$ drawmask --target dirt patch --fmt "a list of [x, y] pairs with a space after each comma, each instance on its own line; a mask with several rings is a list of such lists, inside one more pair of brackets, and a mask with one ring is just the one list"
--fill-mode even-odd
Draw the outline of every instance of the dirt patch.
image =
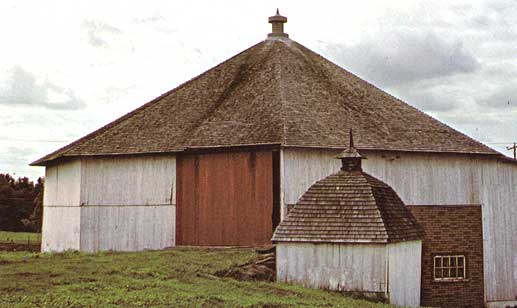
[[258, 303], [260, 304], [255, 304], [249, 307], [252, 308], [285, 308], [292, 307], [292, 305], [283, 304], [277, 303]]
[[40, 245], [38, 244], [25, 244], [0, 242], [0, 251], [23, 251], [36, 252], [40, 252]]
[[231, 267], [227, 269], [216, 272], [215, 275], [219, 277], [230, 277], [242, 281], [275, 281], [276, 277], [276, 260], [274, 248], [263, 250], [257, 250], [258, 256], [256, 259], [244, 264]]

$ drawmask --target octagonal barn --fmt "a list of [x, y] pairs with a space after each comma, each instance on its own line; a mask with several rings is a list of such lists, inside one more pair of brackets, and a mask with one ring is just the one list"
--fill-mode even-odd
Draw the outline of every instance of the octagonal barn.
[[[422, 244], [422, 305], [455, 303], [460, 299], [475, 305], [486, 302], [492, 306], [516, 304], [517, 288], [517, 169], [514, 161], [375, 87], [289, 38], [282, 28], [287, 18], [277, 15], [270, 19], [274, 29], [266, 39], [96, 131], [32, 163], [46, 168], [42, 251], [80, 250], [85, 251], [158, 249], [178, 245], [257, 245], [269, 243], [275, 228], [293, 204], [316, 182], [339, 170], [341, 165], [333, 158], [347, 147], [347, 130], [354, 127], [357, 149], [369, 159], [362, 165], [366, 172], [390, 185], [424, 228], [425, 234]], [[466, 261], [464, 278], [452, 273], [451, 262]], [[446, 244], [438, 238], [450, 239]], [[440, 230], [432, 228], [442, 223]]]

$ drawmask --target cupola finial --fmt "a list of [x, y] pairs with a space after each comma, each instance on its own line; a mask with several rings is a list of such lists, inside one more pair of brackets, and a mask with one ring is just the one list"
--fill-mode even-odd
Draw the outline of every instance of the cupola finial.
[[353, 134], [352, 127], [349, 131], [349, 147], [350, 149], [354, 148], [353, 138]]
[[346, 171], [362, 171], [362, 165], [361, 161], [366, 158], [361, 156], [354, 146], [353, 135], [352, 129], [350, 129], [349, 134], [349, 148], [340, 153], [341, 154], [336, 157], [342, 161], [342, 165], [341, 170]]
[[276, 15], [269, 17], [268, 22], [272, 24], [272, 32], [268, 34], [268, 37], [283, 37], [288, 38], [288, 34], [284, 32], [284, 25], [287, 21], [287, 18], [279, 14], [279, 10], [277, 7], [276, 14]]

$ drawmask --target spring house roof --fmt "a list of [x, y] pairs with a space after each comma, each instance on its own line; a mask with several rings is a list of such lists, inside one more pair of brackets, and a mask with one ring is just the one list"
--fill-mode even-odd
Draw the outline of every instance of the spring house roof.
[[423, 230], [409, 210], [390, 186], [362, 171], [361, 164], [362, 157], [353, 146], [352, 136], [350, 141], [351, 146], [338, 157], [342, 160], [342, 167], [340, 171], [325, 178], [313, 184], [294, 206], [285, 218], [276, 229], [272, 237], [272, 242], [303, 242], [326, 243], [389, 243], [414, 240], [419, 240], [423, 238]]

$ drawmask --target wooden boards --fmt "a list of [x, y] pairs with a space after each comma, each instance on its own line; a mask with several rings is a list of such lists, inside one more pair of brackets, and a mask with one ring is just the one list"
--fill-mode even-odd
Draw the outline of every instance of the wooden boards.
[[176, 235], [177, 245], [223, 246], [246, 245], [259, 245], [269, 243], [272, 235], [273, 191], [273, 152], [235, 152], [211, 154], [195, 154], [179, 156], [177, 162], [177, 216]]

